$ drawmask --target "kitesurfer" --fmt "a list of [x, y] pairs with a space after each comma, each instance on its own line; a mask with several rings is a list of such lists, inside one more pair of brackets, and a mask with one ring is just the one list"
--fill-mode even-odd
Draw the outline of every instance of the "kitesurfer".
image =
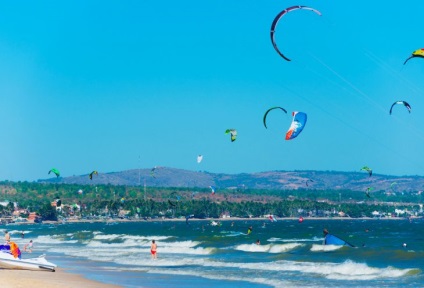
[[10, 243], [10, 239], [11, 239], [9, 232], [6, 230], [4, 231], [5, 235], [5, 243], [8, 244]]
[[324, 236], [323, 245], [327, 244], [326, 243], [326, 240], [325, 240], [327, 236], [329, 233], [327, 229], [324, 229], [323, 232]]
[[151, 258], [153, 259], [157, 259], [157, 243], [156, 245], [155, 240], [152, 240], [151, 249]]
[[248, 229], [247, 235], [248, 234], [249, 235], [252, 231], [253, 229], [251, 225]]

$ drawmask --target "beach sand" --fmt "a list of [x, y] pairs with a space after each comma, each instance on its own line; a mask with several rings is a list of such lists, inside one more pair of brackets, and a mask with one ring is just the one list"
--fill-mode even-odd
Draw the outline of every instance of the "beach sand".
[[57, 269], [56, 272], [38, 271], [22, 270], [4, 269], [0, 268], [0, 287], [5, 288], [25, 288], [29, 287], [36, 288], [55, 288], [59, 287], [64, 288], [78, 287], [83, 288], [92, 288], [96, 287], [103, 288], [116, 288], [122, 286], [109, 285], [84, 278], [81, 275], [68, 273], [63, 269]]

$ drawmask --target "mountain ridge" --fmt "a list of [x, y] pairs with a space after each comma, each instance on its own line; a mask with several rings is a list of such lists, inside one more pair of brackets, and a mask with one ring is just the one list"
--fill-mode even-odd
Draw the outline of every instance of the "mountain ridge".
[[369, 175], [363, 172], [303, 170], [285, 171], [279, 170], [249, 173], [228, 174], [224, 173], [215, 173], [204, 171], [196, 171], [167, 167], [157, 167], [153, 169], [134, 169], [115, 172], [99, 173], [90, 180], [88, 174], [75, 176], [44, 179], [37, 180], [42, 183], [55, 183], [89, 185], [111, 185], [136, 186], [145, 185], [151, 187], [191, 187], [206, 188], [210, 186], [215, 186], [221, 189], [250, 189], [283, 190], [313, 189], [320, 190], [344, 190], [363, 191], [370, 187], [375, 191], [401, 192], [413, 192], [421, 191], [424, 186], [424, 176], [397, 176], [378, 174]]

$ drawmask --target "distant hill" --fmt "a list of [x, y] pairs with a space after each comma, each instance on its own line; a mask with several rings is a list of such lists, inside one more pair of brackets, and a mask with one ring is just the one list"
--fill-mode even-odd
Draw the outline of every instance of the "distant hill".
[[89, 179], [88, 175], [42, 179], [37, 181], [43, 183], [54, 183], [94, 185], [106, 184], [115, 185], [136, 186], [145, 184], [150, 187], [196, 187], [205, 188], [212, 185], [222, 189], [262, 189], [277, 190], [310, 189], [324, 190], [331, 189], [337, 190], [342, 189], [357, 191], [365, 191], [368, 187], [372, 187], [373, 191], [406, 192], [416, 192], [424, 189], [424, 176], [394, 176], [373, 174], [370, 178], [366, 172], [311, 171], [272, 171], [253, 173], [227, 174], [219, 173], [213, 173], [202, 171], [194, 171], [165, 167], [157, 167], [153, 172], [149, 169], [136, 169], [118, 172], [102, 173], [93, 176], [93, 181]]

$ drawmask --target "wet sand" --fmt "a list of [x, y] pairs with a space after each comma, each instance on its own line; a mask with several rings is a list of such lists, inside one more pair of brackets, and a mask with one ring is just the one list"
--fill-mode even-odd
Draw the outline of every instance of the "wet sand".
[[5, 288], [25, 288], [29, 287], [36, 288], [55, 288], [59, 287], [64, 288], [78, 287], [83, 288], [92, 288], [96, 287], [103, 288], [117, 288], [122, 286], [106, 284], [87, 279], [77, 274], [68, 273], [63, 269], [57, 269], [56, 272], [23, 270], [6, 269], [0, 268], [0, 287]]

